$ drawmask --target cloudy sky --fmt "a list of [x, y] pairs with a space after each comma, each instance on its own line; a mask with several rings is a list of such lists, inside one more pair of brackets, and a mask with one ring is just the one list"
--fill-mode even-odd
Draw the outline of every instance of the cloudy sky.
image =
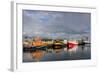
[[47, 11], [31, 10], [23, 10], [23, 34], [31, 35], [33, 36], [35, 35], [48, 36], [43, 34], [45, 34], [52, 35], [50, 34], [54, 35], [54, 34], [58, 35], [61, 34], [59, 35], [74, 34], [79, 34], [90, 33], [91, 28], [90, 24], [91, 26], [91, 17], [90, 13], [84, 13], [68, 12], [63, 12]]

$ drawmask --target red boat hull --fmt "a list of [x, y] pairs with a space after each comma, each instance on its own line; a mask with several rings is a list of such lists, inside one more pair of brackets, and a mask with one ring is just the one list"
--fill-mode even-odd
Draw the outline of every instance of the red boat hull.
[[78, 43], [68, 42], [67, 45], [67, 47], [71, 49], [72, 48], [78, 45], [76, 44]]

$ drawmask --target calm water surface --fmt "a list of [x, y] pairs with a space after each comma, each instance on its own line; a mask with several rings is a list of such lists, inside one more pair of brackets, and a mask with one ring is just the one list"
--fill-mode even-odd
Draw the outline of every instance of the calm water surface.
[[56, 61], [71, 60], [80, 60], [91, 59], [91, 48], [90, 44], [85, 44], [87, 45], [75, 46], [73, 48], [69, 48], [65, 47], [65, 48], [58, 49], [52, 50], [54, 49], [48, 49], [45, 51], [39, 51], [41, 50], [34, 52], [24, 52], [23, 55], [23, 62], [31, 62], [46, 61]]

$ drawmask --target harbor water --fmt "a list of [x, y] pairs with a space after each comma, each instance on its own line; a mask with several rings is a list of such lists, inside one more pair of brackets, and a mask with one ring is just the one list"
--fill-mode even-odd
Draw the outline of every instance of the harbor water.
[[23, 52], [23, 61], [24, 63], [33, 62], [37, 62], [52, 61], [61, 61], [76, 60], [87, 60], [91, 59], [91, 45], [89, 44], [85, 44], [87, 45], [77, 45], [71, 48], [67, 48], [67, 47], [59, 49], [48, 49], [44, 51], [45, 50], [40, 50], [33, 52]]

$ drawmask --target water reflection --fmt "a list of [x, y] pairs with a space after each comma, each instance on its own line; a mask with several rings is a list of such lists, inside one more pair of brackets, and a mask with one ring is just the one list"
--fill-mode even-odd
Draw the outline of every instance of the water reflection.
[[85, 44], [87, 45], [75, 45], [72, 47], [65, 46], [65, 47], [57, 49], [52, 48], [48, 48], [45, 50], [37, 50], [30, 52], [24, 52], [23, 55], [23, 62], [29, 62], [44, 61], [53, 61], [68, 60], [75, 60], [86, 59], [90, 59], [91, 57], [91, 55], [90, 44]]
[[31, 53], [32, 57], [35, 61], [39, 61], [45, 54], [45, 51], [36, 50], [36, 51]]
[[74, 52], [75, 54], [78, 49], [78, 47], [79, 46], [75, 45], [74, 46], [70, 48], [68, 47], [64, 48], [64, 52], [65, 51], [70, 54], [70, 56], [74, 54]]

